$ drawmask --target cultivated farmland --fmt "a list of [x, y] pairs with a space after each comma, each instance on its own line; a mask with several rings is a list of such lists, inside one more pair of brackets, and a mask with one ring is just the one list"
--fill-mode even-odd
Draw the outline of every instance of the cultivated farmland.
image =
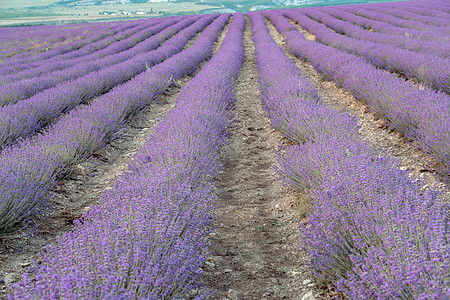
[[1, 295], [15, 299], [450, 299], [450, 191], [450, 5], [444, 1], [413, 1], [311, 8], [295, 8], [231, 14], [190, 15], [107, 23], [0, 28], [0, 271]]

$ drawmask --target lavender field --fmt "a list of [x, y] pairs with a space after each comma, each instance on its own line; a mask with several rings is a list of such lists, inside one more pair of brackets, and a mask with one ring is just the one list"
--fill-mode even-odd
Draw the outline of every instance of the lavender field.
[[0, 296], [10, 299], [450, 299], [450, 4], [445, 1], [415, 1], [254, 11], [245, 13], [176, 16], [104, 23], [0, 28]]

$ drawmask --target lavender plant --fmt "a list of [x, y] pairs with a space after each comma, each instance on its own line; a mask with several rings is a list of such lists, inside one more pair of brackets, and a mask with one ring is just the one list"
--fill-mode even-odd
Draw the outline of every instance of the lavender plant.
[[[314, 93], [313, 88], [306, 78], [301, 75], [300, 71], [271, 38], [262, 15], [254, 12], [247, 12], [252, 21], [252, 30], [259, 75], [259, 81], [263, 103], [275, 127], [288, 136], [293, 136], [285, 128], [292, 124], [302, 124], [303, 134], [289, 139], [297, 145], [283, 147], [278, 153], [279, 165], [278, 172], [285, 183], [302, 192], [306, 192], [310, 201], [307, 225], [300, 225], [306, 250], [312, 257], [311, 265], [317, 276], [334, 281], [339, 291], [343, 292], [352, 299], [444, 299], [450, 297], [450, 277], [448, 273], [450, 258], [448, 204], [444, 203], [441, 194], [434, 189], [422, 190], [423, 182], [414, 180], [404, 171], [400, 170], [398, 161], [375, 151], [365, 142], [360, 140], [356, 119], [325, 105]], [[315, 107], [322, 113], [317, 113], [309, 107]], [[284, 28], [280, 22], [276, 28]], [[288, 35], [296, 31], [284, 31]], [[340, 121], [347, 126], [340, 126]]]
[[76, 51], [60, 55], [55, 56], [45, 60], [33, 63], [26, 64], [27, 68], [19, 72], [3, 76], [1, 85], [5, 85], [20, 80], [44, 75], [56, 71], [62, 70], [83, 62], [85, 63], [126, 50], [132, 47], [176, 22], [175, 20], [169, 19], [168, 21], [155, 23], [154, 21], [134, 26], [126, 30], [119, 31], [113, 35], [109, 35], [105, 38], [93, 43], [88, 44]]
[[213, 20], [216, 16], [208, 15], [198, 20], [188, 19], [174, 25], [180, 29], [186, 27], [178, 34], [172, 37], [160, 47], [155, 50], [147, 52], [141, 50], [148, 47], [155, 48], [163, 41], [175, 33], [173, 27], [163, 31], [153, 39], [141, 47], [137, 46], [140, 53], [121, 63], [107, 67], [98, 71], [90, 73], [75, 80], [64, 83], [53, 88], [38, 94], [33, 97], [15, 104], [11, 104], [0, 108], [0, 128], [4, 129], [0, 132], [0, 145], [3, 147], [14, 144], [18, 138], [27, 138], [59, 118], [62, 113], [67, 112], [95, 97], [99, 96], [117, 85], [121, 84], [146, 70], [146, 66], [153, 66], [181, 51], [188, 41]]
[[[446, 59], [423, 53], [417, 53], [405, 50], [389, 45], [355, 39], [336, 33], [322, 24], [316, 22], [303, 15], [296, 14], [296, 19], [300, 26], [307, 28], [310, 33], [315, 35], [317, 41], [329, 46], [357, 55], [366, 59], [374, 66], [398, 73], [410, 79], [414, 79], [430, 87], [443, 92], [450, 93], [450, 59]], [[268, 17], [277, 15], [278, 11], [268, 11], [262, 13]], [[282, 18], [273, 18], [275, 22], [287, 22]], [[281, 34], [285, 32], [277, 28]]]
[[[91, 37], [87, 37], [90, 30], [85, 30], [80, 32], [78, 37], [74, 38], [68, 43], [64, 43], [48, 51], [42, 52], [36, 55], [20, 58], [14, 59], [3, 64], [0, 68], [0, 74], [3, 75], [20, 70], [28, 65], [28, 63], [38, 61], [52, 57], [56, 55], [67, 53], [74, 51], [79, 49], [85, 45], [98, 40], [104, 37], [105, 33], [95, 34]], [[94, 32], [98, 30], [100, 33], [103, 26], [98, 26], [98, 29], [94, 30]], [[96, 27], [92, 26], [91, 28], [93, 29]]]
[[[59, 57], [55, 67], [50, 60], [44, 67], [46, 70], [54, 68], [61, 69], [44, 76], [38, 76], [40, 69], [38, 68], [27, 70], [31, 74], [33, 78], [22, 80], [17, 80], [11, 84], [0, 87], [0, 105], [14, 104], [50, 88], [54, 87], [63, 89], [65, 86], [57, 86], [67, 81], [82, 80], [82, 76], [89, 76], [93, 72], [98, 72], [121, 63], [121, 69], [127, 60], [142, 58], [144, 52], [155, 50], [180, 30], [191, 24], [199, 18], [196, 16], [193, 18], [188, 18], [176, 24], [171, 22], [160, 24], [155, 27], [150, 28], [149, 33], [161, 32], [139, 44], [131, 38], [120, 43], [113, 44], [104, 51], [99, 51], [99, 53], [95, 53], [90, 57], [84, 57], [70, 61], [65, 61], [61, 64]], [[5, 80], [9, 80], [14, 79], [14, 76], [8, 76]], [[168, 27], [161, 31], [161, 25]], [[68, 69], [63, 68], [68, 65]], [[93, 60], [89, 61], [91, 57]]]
[[450, 33], [447, 29], [441, 27], [430, 25], [425, 24], [417, 21], [404, 19], [400, 18], [384, 13], [377, 11], [369, 10], [367, 6], [351, 6], [347, 7], [342, 7], [343, 10], [355, 13], [355, 14], [372, 19], [381, 19], [386, 22], [395, 26], [406, 28], [410, 28], [422, 31], [439, 33], [441, 35], [449, 35]]
[[245, 19], [239, 12], [234, 17], [220, 50], [202, 70], [180, 93], [175, 109], [161, 122], [131, 163], [129, 169], [109, 192], [105, 192], [101, 198], [102, 204], [96, 207], [79, 222], [72, 231], [62, 236], [41, 255], [42, 264], [34, 266], [30, 274], [25, 275], [23, 281], [14, 286], [11, 299], [173, 299], [184, 299], [189, 295], [194, 299], [201, 299], [208, 295], [204, 293], [191, 294], [193, 289], [202, 290], [198, 282], [208, 250], [207, 236], [211, 227], [211, 214], [213, 207], [213, 186], [211, 182], [219, 165], [218, 150], [225, 142], [227, 126], [231, 123], [233, 115], [230, 110], [233, 106], [233, 82], [237, 77], [244, 57], [243, 38]]
[[411, 28], [405, 28], [393, 25], [387, 22], [385, 18], [390, 19], [388, 18], [393, 16], [384, 15], [380, 14], [378, 19], [376, 20], [365, 17], [358, 16], [357, 14], [351, 13], [338, 8], [332, 7], [324, 7], [319, 10], [333, 16], [341, 20], [344, 20], [356, 25], [363, 27], [366, 30], [371, 30], [387, 34], [396, 35], [401, 35], [416, 39], [429, 40], [433, 40], [437, 41], [446, 42], [450, 40], [450, 37], [439, 33], [440, 32], [432, 32], [422, 31]]
[[[74, 33], [78, 33], [81, 35], [76, 36], [68, 36], [70, 31], [61, 38], [61, 33], [57, 33], [49, 34], [45, 29], [40, 29], [49, 35], [48, 39], [52, 39], [50, 41], [43, 41], [41, 46], [32, 41], [28, 51], [24, 51], [19, 55], [15, 55], [14, 58], [4, 59], [4, 63], [1, 67], [2, 73], [6, 74], [11, 72], [24, 70], [38, 66], [50, 59], [54, 59], [57, 57], [62, 57], [60, 58], [75, 56], [79, 53], [83, 53], [87, 49], [91, 48], [91, 44], [97, 45], [101, 45], [104, 43], [112, 42], [111, 37], [115, 35], [118, 37], [122, 36], [122, 32], [126, 32], [134, 29], [143, 24], [130, 23], [120, 25], [116, 25], [111, 28], [103, 24], [99, 26], [97, 30], [92, 31], [84, 29], [81, 34], [79, 29]], [[62, 44], [66, 44], [73, 40], [77, 40], [86, 39], [85, 34], [94, 34], [89, 43], [81, 45], [81, 47], [65, 53], [61, 53], [62, 51], [57, 52], [53, 49], [58, 47], [60, 45], [57, 41], [58, 41]], [[52, 50], [54, 55], [52, 56], [36, 53], [40, 47], [45, 47], [45, 52]], [[26, 41], [19, 42], [17, 39], [15, 42], [22, 46]], [[57, 39], [55, 44], [49, 44], [49, 42], [54, 39]], [[37, 60], [31, 57], [35, 55], [42, 60]], [[13, 36], [14, 36], [14, 33], [9, 33]], [[35, 35], [32, 40], [36, 39]], [[61, 31], [64, 34], [65, 30]], [[151, 20], [149, 23], [153, 23]]]
[[425, 16], [408, 11], [408, 9], [396, 9], [395, 7], [391, 8], [385, 7], [385, 5], [372, 5], [368, 8], [377, 11], [390, 13], [388, 14], [398, 17], [402, 19], [412, 20], [427, 24], [438, 26], [446, 27], [450, 26], [450, 21], [446, 18], [433, 17]]
[[[318, 71], [334, 81], [345, 89], [351, 92], [359, 99], [369, 106], [376, 114], [389, 122], [389, 126], [403, 132], [407, 138], [417, 140], [423, 149], [430, 153], [438, 162], [436, 167], [446, 179], [450, 173], [450, 156], [448, 151], [450, 142], [449, 136], [450, 120], [450, 99], [448, 95], [425, 88], [418, 87], [388, 72], [380, 70], [372, 66], [365, 60], [319, 43], [306, 40], [300, 32], [291, 30], [285, 34], [288, 49], [295, 55], [311, 62]], [[300, 23], [304, 16], [294, 11], [287, 10], [282, 12]], [[273, 18], [283, 18], [278, 15]]]
[[[209, 26], [205, 30], [190, 48], [169, 58], [162, 63], [137, 76], [132, 80], [118, 87], [98, 98], [89, 106], [82, 106], [65, 115], [55, 124], [45, 132], [32, 139], [26, 140], [13, 147], [7, 148], [0, 155], [0, 189], [2, 196], [0, 196], [0, 233], [11, 230], [14, 225], [45, 208], [45, 197], [54, 186], [55, 182], [74, 164], [82, 161], [96, 150], [104, 146], [114, 133], [118, 131], [129, 117], [150, 103], [171, 84], [172, 80], [195, 71], [199, 63], [206, 59], [211, 54], [213, 42], [217, 39], [218, 33], [225, 25], [229, 18], [229, 13], [220, 16]], [[183, 33], [184, 37], [176, 40], [183, 46], [189, 36], [200, 30], [205, 24], [201, 28], [194, 27]], [[174, 49], [180, 44], [173, 44]]]
[[364, 41], [369, 41], [382, 44], [391, 45], [406, 50], [427, 53], [438, 57], [449, 58], [450, 56], [450, 46], [439, 42], [418, 40], [410, 38], [406, 36], [392, 36], [392, 35], [368, 31], [361, 28], [348, 22], [335, 19], [313, 8], [307, 8], [303, 9], [299, 9], [299, 11], [311, 18], [322, 23], [332, 29], [341, 34]]

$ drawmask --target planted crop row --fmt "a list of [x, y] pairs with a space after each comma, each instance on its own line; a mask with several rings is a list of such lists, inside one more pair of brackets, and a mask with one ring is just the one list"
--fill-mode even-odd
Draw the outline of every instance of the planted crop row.
[[23, 70], [4, 76], [1, 80], [2, 85], [24, 79], [43, 75], [44, 74], [64, 69], [79, 63], [83, 63], [125, 50], [133, 46], [156, 33], [154, 29], [159, 27], [161, 31], [166, 26], [172, 25], [175, 21], [166, 20], [167, 22], [162, 21], [155, 24], [143, 24], [139, 26], [135, 26], [129, 29], [120, 31], [101, 40], [86, 45], [75, 51], [59, 55], [37, 62], [27, 64], [20, 68]]
[[8, 61], [3, 63], [0, 68], [0, 75], [5, 75], [14, 72], [22, 70], [22, 66], [26, 66], [30, 63], [50, 58], [54, 56], [66, 53], [77, 50], [83, 46], [101, 39], [105, 38], [110, 33], [107, 31], [105, 32], [101, 30], [92, 36], [89, 36], [87, 32], [82, 34], [82, 38], [75, 39], [67, 43], [63, 43], [63, 44], [48, 51], [42, 52], [36, 55], [33, 55], [29, 57], [25, 57]]
[[[429, 4], [423, 3], [419, 3], [418, 7], [414, 2], [412, 3], [407, 3], [413, 5], [393, 5], [392, 7], [398, 8], [404, 10], [405, 10], [421, 15], [434, 17], [439, 18], [447, 19], [447, 22], [449, 22], [448, 19], [450, 17], [448, 14], [438, 10], [432, 9]], [[438, 6], [434, 6], [438, 8], [440, 7]], [[442, 3], [437, 2], [440, 4]]]
[[[35, 273], [30, 276], [26, 275], [23, 281], [14, 287], [14, 299], [175, 299], [202, 299], [205, 295], [198, 282], [208, 251], [207, 237], [211, 229], [214, 187], [211, 181], [215, 176], [220, 164], [218, 159], [220, 147], [225, 143], [228, 128], [233, 118], [233, 86], [244, 58], [243, 35], [245, 20], [242, 14], [237, 12], [219, 51], [202, 70], [181, 92], [177, 100], [177, 105], [159, 125], [129, 166], [129, 171], [116, 184], [112, 191], [103, 194], [100, 206], [96, 207], [75, 226], [74, 230], [64, 235], [41, 256], [42, 263], [36, 266]], [[197, 294], [190, 294], [195, 287]], [[180, 68], [177, 62], [172, 68]]]
[[398, 18], [394, 16], [388, 14], [370, 10], [365, 8], [368, 6], [358, 6], [346, 6], [342, 7], [343, 10], [354, 13], [363, 17], [364, 17], [376, 20], [384, 20], [382, 21], [393, 25], [406, 28], [410, 28], [423, 31], [430, 31], [438, 34], [445, 35], [450, 35], [450, 30], [444, 29], [446, 28], [430, 25], [428, 25], [417, 21]]
[[[62, 60], [56, 59], [54, 63], [50, 62], [46, 63], [42, 68], [36, 68], [25, 71], [33, 78], [18, 81], [13, 78], [6, 78], [7, 81], [12, 79], [14, 82], [6, 86], [0, 87], [0, 107], [11, 103], [13, 104], [30, 97], [40, 92], [58, 85], [65, 81], [74, 80], [95, 71], [99, 71], [113, 65], [123, 62], [132, 58], [138, 54], [153, 50], [159, 46], [168, 38], [174, 34], [181, 28], [187, 24], [191, 23], [199, 17], [187, 18], [178, 24], [172, 25], [176, 22], [166, 22], [150, 27], [145, 32], [151, 36], [140, 43], [132, 38], [127, 39], [111, 45], [105, 49], [95, 52], [91, 55], [70, 60]], [[56, 69], [57, 70], [41, 77], [38, 73]], [[160, 26], [166, 26], [165, 30], [161, 31], [164, 27]], [[23, 74], [18, 73], [19, 76]]]
[[442, 27], [446, 27], [450, 26], [450, 20], [427, 16], [420, 15], [415, 13], [409, 12], [407, 8], [405, 9], [387, 8], [383, 5], [368, 5], [369, 9], [389, 14], [402, 19], [411, 20], [417, 21], [423, 23], [437, 26]]
[[351, 23], [362, 27], [367, 30], [371, 30], [387, 34], [396, 35], [401, 35], [412, 38], [418, 39], [440, 41], [450, 41], [450, 36], [446, 36], [438, 33], [426, 31], [422, 31], [410, 28], [406, 28], [395, 26], [383, 21], [383, 19], [373, 20], [374, 19], [365, 18], [349, 12], [333, 7], [320, 7], [319, 10], [335, 17], [342, 20], [351, 22]]
[[141, 22], [132, 26], [127, 26], [122, 28], [116, 29], [108, 28], [107, 32], [108, 34], [105, 39], [102, 39], [95, 42], [89, 43], [80, 48], [70, 52], [57, 54], [53, 56], [40, 60], [25, 63], [21, 64], [17, 63], [14, 67], [14, 72], [19, 71], [23, 71], [28, 69], [37, 67], [42, 66], [46, 64], [60, 62], [64, 60], [76, 58], [93, 52], [94, 51], [100, 50], [108, 46], [112, 43], [125, 38], [136, 29], [142, 29], [146, 27], [145, 24], [149, 27], [154, 25], [161, 24], [179, 19], [181, 17], [171, 17], [155, 20], [144, 20], [147, 22]]
[[[141, 53], [130, 58], [125, 52], [124, 56], [129, 59], [125, 61], [88, 74], [77, 79], [57, 86], [18, 103], [0, 108], [0, 146], [12, 145], [17, 139], [29, 137], [47, 125], [52, 123], [60, 117], [60, 115], [93, 98], [99, 96], [115, 86], [124, 82], [145, 71], [146, 67], [155, 65], [181, 51], [188, 42], [192, 38], [217, 16], [207, 15], [194, 22], [198, 17], [186, 19], [164, 30], [143, 46], [145, 50], [150, 44], [149, 50], [156, 48], [168, 39], [162, 46], [155, 50]], [[169, 39], [168, 38], [184, 27], [188, 27]]]
[[61, 26], [60, 27], [50, 26], [44, 27], [38, 26], [19, 28], [15, 27], [11, 28], [2, 28], [0, 31], [0, 43], [1, 47], [0, 52], [0, 57], [2, 58], [2, 62], [36, 54], [56, 47], [75, 39], [85, 37], [91, 31], [103, 30], [106, 31], [108, 26], [112, 30], [125, 26], [129, 26], [132, 24], [118, 24], [114, 26], [103, 24], [96, 27], [91, 26], [73, 27], [70, 28]]
[[[401, 49], [394, 46], [355, 39], [334, 32], [325, 26], [294, 10], [286, 10], [282, 12], [290, 18], [295, 20], [302, 28], [306, 29], [309, 33], [314, 34], [317, 40], [322, 43], [365, 58], [372, 64], [377, 67], [401, 74], [409, 79], [413, 78], [436, 90], [450, 93], [450, 59], [441, 58], [425, 53], [419, 53]], [[278, 14], [274, 11], [266, 11], [265, 15]], [[288, 30], [297, 30], [292, 27]]]
[[[217, 39], [218, 33], [224, 27], [230, 16], [225, 14], [220, 16], [209, 26], [204, 31], [190, 48], [169, 58], [126, 83], [115, 88], [111, 91], [98, 98], [90, 106], [82, 106], [65, 115], [54, 125], [44, 133], [13, 147], [5, 149], [0, 155], [0, 232], [10, 230], [14, 225], [36, 213], [40, 209], [45, 206], [45, 198], [48, 192], [55, 186], [56, 182], [70, 166], [83, 160], [105, 144], [111, 136], [121, 128], [127, 118], [147, 105], [170, 85], [172, 81], [195, 71], [199, 63], [205, 60], [211, 54], [213, 43]], [[205, 16], [190, 28], [185, 29], [169, 44], [173, 51], [178, 52], [188, 40], [210, 22], [215, 16]]]
[[[403, 132], [407, 138], [414, 139], [418, 141], [422, 148], [435, 158], [439, 165], [435, 166], [444, 174], [450, 175], [450, 97], [446, 94], [427, 89], [422, 89], [409, 82], [405, 81], [390, 73], [376, 68], [363, 59], [328, 46], [306, 40], [301, 33], [294, 29], [285, 33], [287, 47], [295, 55], [312, 63], [315, 68], [321, 73], [333, 80], [345, 89], [351, 92], [359, 99], [369, 106], [376, 114], [389, 122], [389, 126]], [[275, 18], [285, 18], [279, 15]]]
[[[350, 299], [444, 299], [450, 297], [450, 279], [447, 275], [450, 264], [448, 237], [448, 204], [443, 204], [442, 195], [432, 190], [422, 191], [422, 182], [411, 179], [405, 171], [401, 171], [397, 160], [380, 155], [359, 138], [357, 120], [347, 114], [323, 104], [314, 88], [270, 36], [263, 17], [256, 13], [248, 13], [252, 20], [252, 30], [259, 76], [259, 82], [263, 103], [275, 127], [285, 134], [296, 145], [284, 147], [278, 154], [280, 167], [278, 171], [284, 181], [300, 192], [307, 192], [309, 203], [307, 225], [300, 224], [306, 251], [312, 256], [311, 266], [319, 277], [334, 281], [339, 292], [344, 292]], [[315, 55], [323, 55], [332, 60], [334, 58], [316, 50]]]
[[321, 12], [319, 10], [312, 8], [306, 8], [304, 9], [299, 9], [298, 11], [336, 31], [336, 32], [352, 38], [358, 39], [362, 41], [368, 41], [387, 45], [387, 46], [391, 45], [403, 49], [413, 51], [420, 53], [426, 53], [440, 57], [446, 58], [450, 57], [450, 46], [441, 44], [443, 43], [432, 41], [425, 41], [414, 39], [404, 36], [393, 36], [389, 34], [368, 31], [360, 27], [347, 22], [336, 19], [329, 15]]

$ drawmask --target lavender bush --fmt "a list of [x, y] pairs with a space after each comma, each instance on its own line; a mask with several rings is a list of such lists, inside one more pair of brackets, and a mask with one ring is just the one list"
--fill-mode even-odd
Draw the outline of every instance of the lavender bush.
[[342, 7], [343, 10], [355, 13], [355, 14], [372, 19], [378, 20], [381, 19], [385, 22], [399, 27], [416, 29], [417, 30], [437, 33], [441, 35], [449, 35], [450, 31], [445, 28], [432, 25], [428, 25], [417, 21], [404, 19], [393, 16], [386, 13], [383, 13], [367, 9], [367, 6], [358, 6], [354, 6]]
[[384, 15], [380, 14], [376, 20], [364, 17], [359, 16], [356, 14], [345, 11], [338, 7], [324, 7], [318, 9], [321, 11], [331, 15], [341, 20], [347, 21], [351, 23], [362, 27], [366, 30], [371, 30], [387, 34], [396, 35], [401, 35], [416, 39], [428, 40], [432, 40], [444, 42], [448, 42], [450, 40], [450, 36], [443, 35], [438, 32], [433, 32], [417, 30], [412, 28], [405, 28], [393, 25], [387, 22], [385, 19], [388, 19], [393, 16]]
[[[181, 51], [188, 41], [192, 38], [217, 16], [208, 15], [203, 17], [194, 23], [195, 19], [188, 19], [174, 25], [180, 29], [187, 27], [178, 34], [167, 40], [162, 46], [155, 50], [141, 53], [121, 63], [107, 67], [96, 72], [92, 72], [75, 80], [64, 83], [53, 88], [38, 94], [33, 97], [13, 105], [8, 105], [0, 108], [0, 146], [12, 145], [17, 139], [29, 137], [47, 125], [52, 123], [60, 117], [61, 113], [68, 112], [80, 104], [88, 102], [92, 98], [99, 96], [115, 86], [124, 82], [145, 71], [146, 67], [155, 65]], [[160, 33], [163, 41], [174, 34], [174, 28], [170, 27]], [[158, 34], [150, 45], [155, 48], [162, 43]], [[142, 47], [148, 48], [148, 44]]]
[[[316, 22], [302, 14], [296, 14], [291, 10], [286, 12], [287, 15], [294, 16], [299, 25], [307, 29], [310, 33], [315, 35], [317, 41], [322, 43], [345, 51], [367, 59], [373, 65], [377, 67], [401, 74], [410, 79], [413, 78], [422, 83], [437, 90], [450, 93], [450, 59], [441, 58], [424, 53], [418, 53], [401, 49], [394, 46], [355, 39], [336, 33], [322, 24]], [[268, 11], [262, 13], [269, 17], [279, 13], [276, 11]], [[273, 18], [279, 22], [284, 19], [280, 18]], [[285, 32], [278, 29], [281, 34]], [[343, 24], [337, 26], [346, 26]]]
[[[88, 39], [87, 44], [77, 45], [81, 47], [74, 47], [73, 51], [66, 52], [53, 50], [61, 45], [57, 42], [51, 45], [46, 41], [41, 41], [43, 47], [45, 47], [43, 52], [47, 52], [51, 50], [54, 56], [44, 55], [41, 53], [35, 53], [40, 46], [37, 45], [33, 42], [34, 47], [30, 47], [30, 51], [23, 51], [20, 55], [16, 55], [12, 58], [8, 60], [4, 59], [4, 62], [1, 67], [2, 73], [5, 74], [24, 70], [38, 66], [49, 60], [54, 59], [57, 57], [67, 57], [76, 56], [78, 52], [83, 52], [87, 49], [89, 49], [92, 44], [97, 45], [101, 45], [112, 41], [111, 39], [113, 35], [121, 36], [121, 32], [125, 32], [136, 29], [140, 24], [123, 24], [120, 26], [116, 25], [111, 28], [104, 25], [93, 31], [84, 29], [83, 32], [75, 31], [81, 35], [72, 37], [64, 36], [64, 38], [59, 38], [61, 35], [57, 33], [50, 34], [47, 38], [52, 40], [56, 39], [56, 41], [61, 40], [61, 44], [66, 44], [76, 40], [87, 40], [86, 34], [94, 35]], [[42, 59], [36, 60], [35, 56]], [[22, 41], [21, 44], [26, 43], [26, 41]], [[65, 33], [64, 29], [61, 33]]]
[[335, 19], [328, 15], [323, 13], [316, 9], [312, 8], [307, 8], [303, 9], [299, 9], [300, 12], [315, 20], [320, 22], [339, 33], [344, 35], [350, 37], [364, 41], [369, 41], [382, 44], [391, 45], [403, 49], [421, 53], [422, 52], [430, 54], [438, 57], [442, 57], [446, 58], [450, 57], [450, 46], [447, 44], [443, 44], [439, 42], [418, 40], [410, 38], [406, 36], [392, 36], [392, 35], [369, 31], [347, 22]]
[[[169, 58], [162, 63], [137, 76], [132, 80], [118, 87], [98, 98], [89, 106], [82, 106], [65, 115], [55, 124], [45, 132], [32, 139], [26, 140], [13, 147], [6, 148], [0, 155], [0, 233], [9, 230], [16, 224], [36, 213], [45, 206], [45, 196], [59, 178], [74, 164], [82, 161], [96, 150], [104, 146], [112, 136], [116, 132], [122, 127], [127, 118], [150, 103], [171, 84], [172, 80], [195, 71], [199, 63], [206, 59], [211, 54], [213, 42], [217, 39], [218, 33], [225, 25], [231, 15], [225, 14], [220, 16], [209, 26], [205, 30], [190, 48]], [[184, 43], [186, 38], [201, 29], [194, 27], [181, 34], [185, 37], [178, 39], [178, 43]]]
[[150, 22], [134, 26], [128, 29], [119, 31], [113, 35], [109, 35], [105, 38], [93, 43], [91, 43], [75, 51], [68, 53], [52, 57], [38, 62], [26, 64], [27, 68], [21, 71], [11, 74], [2, 77], [2, 86], [16, 81], [39, 76], [53, 72], [63, 70], [80, 63], [85, 63], [126, 50], [134, 46], [165, 28], [175, 23], [175, 19], [169, 19], [166, 21]]
[[[49, 60], [44, 69], [50, 70], [54, 68], [60, 69], [62, 66], [62, 70], [57, 70], [45, 76], [38, 76], [42, 68], [37, 68], [26, 70], [33, 78], [22, 80], [18, 80], [6, 86], [0, 87], [0, 105], [13, 104], [30, 97], [38, 93], [59, 85], [57, 88], [65, 88], [61, 84], [67, 81], [72, 81], [78, 79], [82, 80], [82, 76], [89, 76], [91, 72], [100, 71], [123, 62], [121, 69], [126, 61], [139, 58], [138, 53], [142, 56], [144, 52], [154, 50], [180, 30], [196, 21], [198, 17], [188, 18], [176, 24], [173, 22], [164, 22], [149, 29], [150, 34], [158, 32], [160, 33], [138, 44], [132, 39], [128, 39], [121, 43], [117, 43], [98, 53], [94, 53], [91, 57], [83, 57], [76, 59], [62, 62], [56, 57], [56, 65]], [[14, 80], [15, 74], [4, 79], [7, 81], [11, 79]], [[162, 32], [160, 25], [167, 26]], [[70, 68], [64, 69], [63, 65]]]
[[[75, 40], [85, 39], [88, 45], [90, 38], [95, 38], [90, 41], [95, 41], [97, 34], [101, 40], [101, 35], [113, 35], [118, 32], [140, 25], [143, 20], [136, 20], [125, 22], [107, 22], [79, 24], [61, 25], [50, 25], [18, 27], [6, 27], [0, 29], [0, 58], [2, 62], [16, 61], [22, 59], [24, 63], [32, 62], [36, 59], [32, 56], [41, 55], [36, 58], [40, 59], [44, 59], [51, 56], [44, 55], [43, 53], [71, 42]], [[155, 18], [154, 21], [146, 21], [150, 23], [159, 21]]]
[[[389, 121], [389, 126], [403, 132], [407, 138], [417, 140], [423, 149], [430, 153], [438, 162], [437, 167], [446, 179], [450, 173], [450, 130], [450, 99], [448, 95], [425, 88], [420, 88], [409, 82], [405, 81], [390, 73], [373, 67], [365, 60], [319, 43], [306, 40], [300, 32], [292, 30], [285, 34], [287, 47], [294, 55], [311, 62], [318, 71], [334, 81], [345, 89], [351, 92], [359, 99], [369, 106], [377, 115]], [[282, 12], [295, 20], [298, 18], [300, 23], [303, 15], [288, 10]], [[274, 18], [284, 18], [280, 15], [273, 15]]]
[[[155, 132], [130, 164], [129, 170], [116, 184], [112, 191], [104, 193], [101, 199], [102, 204], [96, 207], [79, 222], [72, 231], [62, 236], [41, 255], [42, 264], [34, 266], [31, 274], [25, 274], [23, 281], [13, 287], [12, 299], [185, 299], [189, 294], [192, 299], [201, 299], [208, 295], [202, 292], [198, 282], [207, 253], [207, 237], [211, 227], [211, 213], [213, 202], [213, 186], [211, 182], [219, 165], [218, 150], [225, 142], [227, 126], [232, 122], [233, 92], [233, 82], [237, 77], [244, 57], [243, 38], [245, 19], [239, 12], [234, 18], [220, 50], [202, 70], [181, 92], [177, 100], [177, 106], [156, 128]], [[198, 291], [193, 294], [194, 287]]]
[[[36, 61], [40, 61], [57, 55], [66, 53], [77, 50], [86, 45], [92, 42], [94, 42], [105, 37], [105, 33], [101, 32], [103, 26], [98, 26], [94, 31], [100, 30], [100, 34], [95, 34], [89, 38], [88, 31], [83, 30], [79, 32], [80, 37], [73, 38], [70, 42], [62, 44], [48, 51], [42, 52], [36, 55], [32, 55], [27, 57], [19, 58], [11, 60], [2, 64], [0, 68], [0, 74], [3, 75], [22, 70], [22, 68], [26, 68], [28, 64]], [[95, 25], [90, 28], [94, 29]]]
[[450, 26], [450, 22], [447, 18], [431, 17], [413, 13], [409, 11], [403, 9], [389, 8], [384, 5], [369, 5], [369, 8], [374, 10], [386, 13], [402, 19], [412, 20], [427, 24], [434, 25], [438, 27], [443, 26], [441, 27], [446, 27]]
[[[406, 172], [399, 169], [399, 162], [375, 151], [366, 143], [359, 139], [356, 119], [326, 106], [315, 94], [310, 84], [291, 60], [286, 57], [270, 36], [263, 17], [255, 12], [247, 14], [252, 18], [252, 30], [258, 67], [260, 88], [264, 105], [275, 127], [285, 133], [285, 128], [291, 124], [304, 124], [302, 128], [314, 128], [291, 140], [298, 145], [285, 147], [278, 155], [280, 166], [278, 171], [285, 182], [302, 192], [307, 192], [310, 200], [310, 206], [307, 225], [300, 225], [306, 250], [312, 257], [311, 265], [318, 276], [335, 282], [339, 291], [344, 292], [352, 299], [444, 299], [450, 297], [450, 278], [447, 271], [450, 267], [449, 224], [448, 213], [450, 207], [442, 202], [441, 194], [433, 189], [422, 191], [422, 182], [411, 179]], [[323, 112], [316, 115], [311, 106]], [[347, 126], [340, 126], [340, 120]], [[290, 109], [281, 109], [286, 106]]]

